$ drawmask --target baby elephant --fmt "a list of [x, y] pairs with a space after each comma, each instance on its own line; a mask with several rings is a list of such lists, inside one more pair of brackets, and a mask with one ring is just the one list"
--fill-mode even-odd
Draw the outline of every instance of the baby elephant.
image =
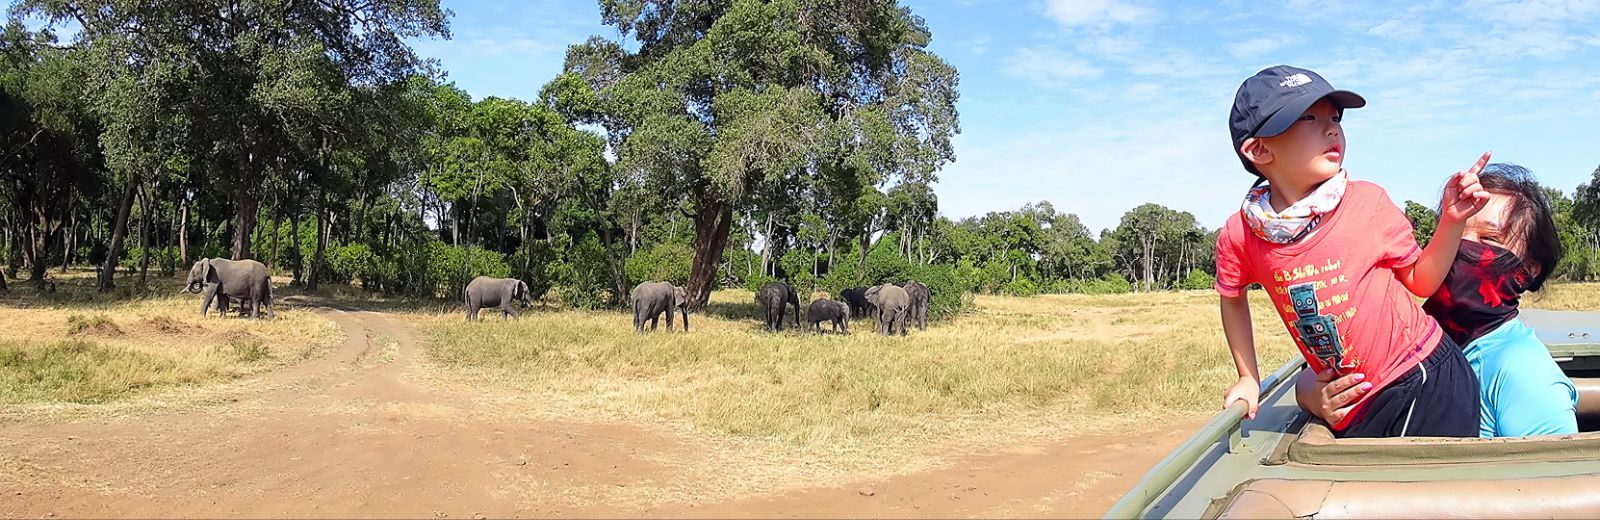
[[513, 303], [520, 303], [522, 308], [530, 307], [529, 289], [526, 283], [513, 278], [495, 278], [480, 276], [473, 279], [464, 290], [464, 298], [467, 309], [466, 319], [470, 321], [478, 319], [479, 310], [485, 308], [499, 308], [502, 312], [502, 319], [520, 317], [514, 307]]
[[644, 333], [644, 323], [649, 322], [651, 331], [656, 330], [661, 314], [666, 314], [668, 332], [672, 331], [675, 308], [683, 317], [683, 332], [689, 332], [689, 300], [685, 288], [673, 286], [670, 282], [644, 282], [635, 287], [630, 295], [630, 302], [633, 312], [633, 322], [637, 333]]
[[850, 308], [846, 303], [827, 299], [821, 299], [812, 302], [808, 309], [807, 318], [815, 332], [822, 333], [821, 322], [827, 321], [832, 322], [833, 331], [844, 334], [849, 334], [848, 323], [850, 316]]

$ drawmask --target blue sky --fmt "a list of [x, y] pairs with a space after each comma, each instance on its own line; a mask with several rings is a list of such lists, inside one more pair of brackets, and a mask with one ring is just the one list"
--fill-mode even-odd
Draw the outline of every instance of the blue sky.
[[[1370, 105], [1346, 114], [1347, 166], [1353, 176], [1385, 185], [1394, 199], [1436, 204], [1441, 181], [1492, 148], [1496, 160], [1527, 165], [1545, 183], [1569, 193], [1600, 164], [1600, 0], [1472, 0], [1398, 5], [1392, 2], [1299, 0], [1160, 3], [1128, 0], [929, 0], [906, 2], [933, 30], [932, 50], [961, 71], [961, 134], [956, 141], [957, 161], [943, 168], [936, 189], [944, 216], [956, 218], [1016, 208], [1027, 202], [1048, 200], [1060, 211], [1076, 213], [1093, 231], [1115, 226], [1125, 210], [1150, 201], [1193, 213], [1204, 227], [1216, 228], [1228, 217], [1253, 179], [1238, 166], [1226, 130], [1226, 115], [1238, 83], [1259, 69], [1280, 63], [1315, 69], [1336, 86], [1363, 94]], [[443, 1], [454, 12], [452, 40], [416, 42], [420, 53], [439, 59], [449, 78], [478, 99], [490, 95], [531, 99], [542, 85], [559, 72], [566, 46], [594, 35], [615, 39], [615, 29], [600, 25], [596, 1]]]

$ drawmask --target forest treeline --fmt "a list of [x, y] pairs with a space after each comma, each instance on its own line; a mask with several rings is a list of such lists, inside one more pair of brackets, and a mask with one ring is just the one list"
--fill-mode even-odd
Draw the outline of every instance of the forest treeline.
[[[685, 287], [700, 305], [717, 287], [756, 286], [775, 278], [822, 291], [914, 279], [933, 287], [935, 316], [960, 310], [963, 293], [1119, 292], [1211, 287], [1214, 234], [1189, 214], [1149, 203], [1126, 212], [1116, 227], [1096, 232], [1046, 201], [954, 221], [941, 215], [933, 186], [941, 167], [956, 159], [950, 140], [958, 133], [958, 72], [927, 48], [933, 34], [910, 9], [888, 0], [599, 0], [600, 16], [616, 35], [572, 43], [562, 70], [528, 100], [469, 96], [406, 42], [449, 36], [449, 13], [435, 0], [163, 0], [20, 0], [13, 5], [0, 44], [0, 201], [4, 273], [11, 283], [45, 283], [55, 270], [92, 267], [104, 292], [182, 271], [198, 257], [253, 258], [314, 291], [321, 284], [353, 283], [388, 294], [453, 298], [474, 275], [515, 276], [535, 293], [584, 308], [619, 306], [634, 283], [662, 279]], [[1568, 196], [1551, 189], [1571, 252], [1558, 277], [1584, 281], [1600, 273], [1600, 174]], [[1433, 221], [1425, 205], [1407, 206], [1423, 237]]]

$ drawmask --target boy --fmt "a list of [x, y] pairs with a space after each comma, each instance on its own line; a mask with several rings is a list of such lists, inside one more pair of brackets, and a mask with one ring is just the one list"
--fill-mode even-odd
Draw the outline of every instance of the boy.
[[1343, 110], [1364, 107], [1365, 99], [1354, 93], [1335, 89], [1313, 71], [1286, 66], [1264, 69], [1241, 84], [1229, 119], [1233, 145], [1246, 170], [1261, 178], [1220, 232], [1216, 247], [1217, 282], [1224, 330], [1240, 379], [1225, 393], [1224, 406], [1243, 399], [1253, 419], [1258, 407], [1259, 381], [1246, 288], [1252, 282], [1262, 284], [1313, 372], [1332, 366], [1338, 372], [1361, 370], [1370, 389], [1349, 415], [1332, 428], [1340, 437], [1439, 436], [1476, 437], [1479, 414], [1476, 379], [1460, 349], [1411, 296], [1428, 297], [1440, 286], [1456, 254], [1465, 220], [1483, 207], [1484, 197], [1476, 175], [1490, 157], [1487, 152], [1473, 168], [1457, 174], [1445, 187], [1438, 226], [1427, 250], [1418, 250], [1409, 221], [1377, 184], [1350, 179], [1342, 164], [1346, 144], [1340, 123]]

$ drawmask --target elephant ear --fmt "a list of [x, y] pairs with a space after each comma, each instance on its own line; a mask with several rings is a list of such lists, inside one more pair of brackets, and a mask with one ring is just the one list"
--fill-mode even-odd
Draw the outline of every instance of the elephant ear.
[[673, 296], [674, 300], [673, 305], [677, 307], [682, 307], [686, 305], [688, 301], [686, 289], [679, 287], [675, 287], [673, 290]]
[[205, 283], [214, 283], [218, 282], [214, 267], [212, 263], [212, 259], [208, 258], [204, 260], [203, 259], [201, 280]]

